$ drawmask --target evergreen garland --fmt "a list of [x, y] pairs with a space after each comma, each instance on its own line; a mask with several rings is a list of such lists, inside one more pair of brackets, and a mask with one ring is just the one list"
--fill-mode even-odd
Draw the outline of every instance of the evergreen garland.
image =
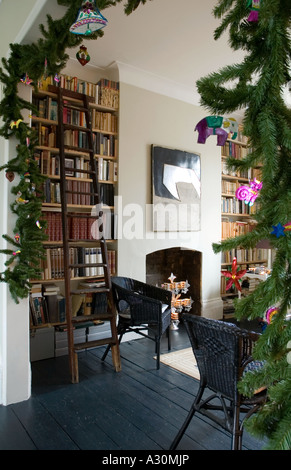
[[240, 385], [241, 391], [248, 396], [261, 386], [268, 386], [268, 401], [264, 407], [248, 421], [248, 427], [256, 436], [268, 438], [267, 449], [291, 449], [291, 361], [286, 358], [290, 350], [291, 322], [286, 320], [287, 309], [291, 307], [291, 231], [280, 232], [279, 228], [291, 221], [291, 110], [287, 108], [282, 97], [282, 90], [290, 79], [291, 51], [290, 31], [291, 7], [290, 0], [261, 0], [258, 22], [251, 22], [247, 20], [250, 11], [249, 6], [250, 2], [239, 0], [220, 0], [214, 10], [214, 16], [223, 20], [213, 36], [217, 39], [229, 28], [229, 43], [234, 50], [241, 49], [245, 50], [245, 57], [242, 63], [226, 67], [201, 79], [196, 83], [201, 97], [201, 104], [214, 114], [228, 114], [238, 109], [246, 108], [243, 124], [245, 134], [249, 139], [252, 151], [243, 161], [228, 158], [228, 166], [236, 170], [254, 168], [261, 162], [263, 187], [259, 198], [260, 208], [255, 216], [257, 223], [255, 230], [245, 235], [225, 240], [218, 244], [213, 244], [213, 248], [216, 253], [239, 247], [252, 249], [261, 239], [268, 239], [276, 254], [271, 274], [266, 281], [261, 283], [253, 293], [236, 301], [235, 312], [237, 318], [257, 319], [263, 316], [270, 307], [276, 305], [278, 310], [257, 343], [254, 358], [265, 362], [263, 369], [254, 373], [247, 373]]
[[[3, 124], [0, 130], [0, 135], [7, 139], [14, 137], [19, 143], [16, 149], [16, 156], [0, 169], [6, 171], [7, 175], [14, 174], [15, 182], [11, 190], [15, 197], [15, 201], [11, 205], [11, 211], [15, 214], [17, 219], [12, 236], [6, 234], [1, 236], [13, 247], [6, 249], [0, 250], [7, 258], [5, 264], [6, 268], [0, 275], [0, 281], [8, 283], [10, 292], [15, 302], [27, 297], [31, 286], [29, 279], [37, 279], [41, 278], [40, 260], [45, 258], [45, 251], [43, 247], [43, 241], [47, 238], [44, 232], [45, 222], [41, 220], [41, 210], [43, 198], [41, 187], [44, 180], [33, 157], [37, 140], [31, 129], [23, 120], [22, 114], [24, 109], [37, 113], [31, 103], [19, 97], [17, 91], [21, 78], [26, 74], [32, 82], [31, 84], [37, 92], [38, 82], [45, 73], [53, 76], [64, 68], [69, 57], [66, 53], [66, 49], [78, 46], [83, 40], [83, 36], [73, 34], [69, 32], [69, 28], [76, 18], [78, 11], [82, 4], [82, 0], [58, 0], [59, 4], [67, 7], [64, 17], [58, 20], [53, 20], [51, 16], [47, 14], [47, 27], [40, 25], [41, 38], [35, 43], [28, 45], [10, 44], [10, 54], [9, 59], [2, 58], [2, 68], [0, 68], [0, 79], [3, 84], [3, 98], [0, 104], [0, 114]], [[95, 3], [101, 11], [111, 6], [117, 5], [121, 0], [112, 1], [108, 0], [99, 0]], [[129, 14], [136, 9], [141, 1], [129, 0], [125, 7], [125, 13]], [[85, 38], [94, 40], [104, 35], [103, 30], [99, 30]]]

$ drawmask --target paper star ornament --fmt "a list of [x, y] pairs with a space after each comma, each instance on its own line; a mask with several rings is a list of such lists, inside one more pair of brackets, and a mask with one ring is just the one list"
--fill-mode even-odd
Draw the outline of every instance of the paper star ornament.
[[231, 271], [221, 271], [222, 275], [229, 279], [226, 285], [226, 290], [230, 289], [233, 283], [240, 292], [241, 290], [241, 286], [239, 282], [239, 281], [246, 272], [246, 269], [237, 271], [237, 259], [233, 258]]

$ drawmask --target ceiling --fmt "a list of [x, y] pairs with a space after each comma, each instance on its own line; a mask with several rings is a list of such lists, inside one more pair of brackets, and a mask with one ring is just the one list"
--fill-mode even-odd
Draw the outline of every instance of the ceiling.
[[[188, 89], [194, 95], [196, 91], [196, 80], [210, 73], [218, 70], [224, 65], [241, 62], [243, 55], [242, 51], [233, 51], [228, 44], [228, 38], [225, 33], [217, 42], [213, 38], [214, 30], [221, 22], [213, 17], [212, 12], [217, 0], [147, 0], [146, 5], [140, 5], [137, 10], [127, 17], [124, 13], [124, 7], [126, 0], [116, 6], [108, 8], [101, 13], [108, 19], [108, 24], [104, 29], [104, 36], [95, 41], [84, 41], [90, 55], [90, 65], [105, 69], [113, 63], [118, 62], [131, 66], [154, 75], [177, 86]], [[28, 43], [35, 41], [39, 36], [39, 23], [46, 24], [46, 17], [48, 13], [55, 19], [62, 17], [67, 9], [57, 4], [57, 0], [47, 0], [44, 6], [34, 22], [33, 26], [25, 37], [23, 42]], [[68, 54], [74, 59], [77, 50], [69, 49]]]

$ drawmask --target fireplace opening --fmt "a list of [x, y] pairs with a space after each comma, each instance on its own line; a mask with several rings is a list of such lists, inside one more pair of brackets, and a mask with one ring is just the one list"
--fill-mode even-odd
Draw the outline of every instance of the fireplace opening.
[[202, 257], [201, 252], [180, 247], [174, 247], [153, 252], [146, 255], [146, 283], [159, 286], [164, 283], [169, 282], [168, 278], [172, 275], [176, 276], [175, 282], [183, 281], [187, 280], [190, 285], [187, 293], [187, 297], [191, 297], [193, 301], [192, 308], [189, 312], [201, 316], [201, 273]]

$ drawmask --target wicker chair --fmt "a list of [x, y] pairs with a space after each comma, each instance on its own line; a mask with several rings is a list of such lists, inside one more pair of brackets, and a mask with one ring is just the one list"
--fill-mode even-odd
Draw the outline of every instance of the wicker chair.
[[[119, 343], [126, 332], [134, 332], [139, 334], [154, 341], [156, 346], [155, 350], [157, 358], [156, 364], [156, 368], [160, 369], [160, 340], [165, 331], [168, 338], [168, 349], [171, 350], [170, 335], [171, 311], [171, 300], [172, 296], [169, 291], [126, 277], [112, 277], [112, 288], [118, 314], [118, 321], [117, 332], [119, 336]], [[107, 355], [109, 349], [108, 346], [101, 360], [104, 360]]]
[[[237, 384], [243, 374], [245, 368], [252, 360], [251, 356], [253, 344], [258, 338], [259, 334], [240, 329], [235, 325], [221, 321], [213, 320], [184, 313], [183, 318], [200, 374], [199, 390], [186, 419], [171, 445], [170, 450], [175, 450], [196, 411], [211, 419], [232, 434], [232, 450], [240, 450], [242, 446], [243, 423], [245, 418], [255, 412], [266, 399], [266, 390], [249, 398], [242, 396], [237, 389]], [[240, 413], [245, 413], [244, 419], [240, 419]], [[206, 397], [202, 396], [206, 390]], [[209, 394], [209, 390], [215, 393]]]

